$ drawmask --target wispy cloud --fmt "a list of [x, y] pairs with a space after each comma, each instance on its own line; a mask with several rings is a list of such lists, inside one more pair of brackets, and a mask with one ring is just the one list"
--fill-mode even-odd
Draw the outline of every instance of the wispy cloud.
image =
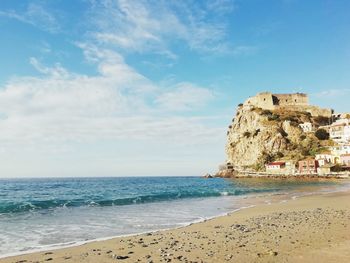
[[[71, 40], [82, 52], [86, 62], [96, 69], [96, 74], [77, 73], [66, 68], [63, 63], [44, 64], [38, 57], [29, 57], [29, 63], [40, 73], [35, 76], [14, 77], [0, 88], [0, 153], [15, 156], [24, 153], [24, 160], [29, 154], [34, 159], [45, 152], [49, 155], [66, 151], [73, 155], [80, 154], [82, 145], [110, 142], [118, 149], [112, 154], [113, 158], [123, 158], [126, 152], [138, 152], [139, 159], [148, 154], [156, 159], [164, 157], [173, 158], [172, 150], [176, 150], [183, 159], [184, 152], [198, 157], [198, 147], [216, 146], [223, 144], [225, 135], [219, 121], [210, 122], [213, 118], [219, 120], [224, 117], [202, 112], [205, 106], [215, 101], [216, 95], [211, 89], [185, 80], [154, 81], [126, 62], [129, 54], [159, 54], [163, 63], [170, 63], [164, 57], [169, 58], [171, 64], [179, 57], [172, 45], [184, 45], [192, 51], [200, 53], [249, 52], [249, 47], [238, 47], [232, 50], [226, 39], [227, 30], [226, 25], [213, 19], [212, 14], [226, 14], [232, 12], [231, 1], [220, 1], [204, 4], [194, 1], [183, 2], [173, 1], [91, 1], [93, 10], [89, 13], [90, 29], [88, 35]], [[39, 23], [49, 26], [41, 29], [56, 33], [59, 28], [54, 17], [38, 6], [28, 6], [28, 10], [22, 13], [10, 11], [0, 14], [30, 24], [40, 27]], [[55, 51], [50, 46], [44, 45], [45, 49], [41, 54], [52, 55]], [[134, 153], [129, 157], [125, 158], [132, 164], [135, 157]], [[152, 151], [140, 150], [140, 144], [144, 148], [151, 147]]]
[[32, 57], [31, 57], [29, 61], [32, 66], [38, 71], [43, 74], [49, 75], [53, 77], [54, 78], [61, 78], [68, 77], [69, 75], [68, 71], [65, 69], [58, 63], [53, 67], [47, 67], [41, 64], [36, 58]]
[[311, 95], [320, 98], [325, 98], [336, 97], [348, 95], [350, 94], [350, 89], [330, 89], [328, 90], [324, 90], [313, 94]]
[[217, 12], [221, 14], [231, 13], [236, 7], [236, 5], [235, 0], [214, 0], [206, 2], [206, 5], [208, 9], [209, 10]]
[[319, 105], [323, 107], [332, 108], [337, 112], [348, 112], [349, 110], [349, 103], [350, 89], [348, 88], [334, 88], [330, 89], [326, 89], [310, 93], [310, 98], [314, 104]]
[[47, 10], [41, 5], [34, 3], [30, 3], [25, 10], [21, 12], [19, 11], [12, 10], [0, 11], [0, 16], [7, 17], [11, 19], [15, 19], [21, 22], [29, 24], [39, 28], [42, 30], [47, 31], [53, 33], [60, 31], [60, 26], [55, 16]]
[[[152, 52], [167, 56], [172, 59], [176, 59], [177, 55], [173, 51], [172, 46], [177, 42], [182, 42], [194, 51], [207, 53], [210, 52], [218, 54], [223, 53], [228, 54], [234, 47], [227, 39], [229, 29], [225, 17], [234, 10], [234, 2], [222, 0], [204, 2], [190, 1], [132, 1], [119, 0], [115, 1], [96, 1], [93, 6], [90, 17], [94, 17], [93, 24], [97, 26], [97, 30], [91, 33], [92, 36], [99, 44], [112, 45], [126, 52]], [[220, 16], [220, 20], [216, 18]]]
[[156, 99], [156, 102], [160, 104], [163, 109], [174, 111], [192, 110], [195, 108], [199, 108], [202, 106], [206, 105], [209, 101], [215, 97], [213, 92], [207, 88], [199, 87], [190, 83], [179, 83], [174, 86], [176, 87], [171, 87], [170, 91], [159, 95]]
[[44, 76], [40, 77], [20, 77], [10, 80], [0, 91], [0, 112], [3, 117], [0, 121], [0, 141], [8, 143], [48, 142], [55, 143], [73, 141], [79, 142], [88, 140], [115, 139], [157, 140], [164, 138], [190, 143], [203, 143], [219, 137], [218, 128], [207, 126], [201, 117], [183, 117], [172, 114], [172, 110], [181, 111], [189, 111], [194, 110], [208, 102], [214, 96], [210, 90], [187, 83], [179, 83], [172, 87], [160, 87], [127, 65], [119, 54], [109, 50], [104, 50], [91, 46], [81, 45], [87, 58], [95, 63], [99, 70], [98, 76], [88, 76], [71, 73], [58, 64], [53, 67], [43, 66], [37, 58], [31, 58], [30, 63]]

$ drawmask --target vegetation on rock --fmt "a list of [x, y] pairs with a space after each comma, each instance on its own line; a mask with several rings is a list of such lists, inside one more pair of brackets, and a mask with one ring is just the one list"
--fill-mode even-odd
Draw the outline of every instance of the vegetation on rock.
[[316, 134], [310, 133], [306, 133], [300, 128], [300, 124], [307, 122], [311, 123], [315, 126], [320, 126], [329, 122], [329, 119], [324, 117], [313, 117], [309, 112], [301, 111], [276, 110], [272, 111], [259, 108], [251, 108], [239, 107], [236, 116], [229, 128], [226, 149], [228, 161], [238, 167], [246, 169], [249, 168], [259, 171], [264, 170], [266, 163], [282, 159], [298, 161], [306, 157], [315, 156], [325, 146], [332, 143], [321, 128]]
[[318, 129], [315, 133], [315, 136], [320, 140], [328, 140], [330, 135], [329, 134], [326, 130], [322, 129]]

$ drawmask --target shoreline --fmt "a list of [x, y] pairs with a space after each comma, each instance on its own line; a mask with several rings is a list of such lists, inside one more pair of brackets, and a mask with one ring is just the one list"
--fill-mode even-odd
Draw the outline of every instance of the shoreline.
[[[18, 256], [35, 253], [74, 247], [98, 241], [104, 241], [116, 238], [132, 237], [133, 236], [161, 231], [172, 230], [185, 227], [190, 225], [230, 214], [246, 208], [252, 206], [251, 203], [258, 198], [265, 200], [270, 199], [272, 195], [279, 198], [282, 196], [286, 199], [290, 199], [294, 198], [294, 195], [301, 196], [311, 193], [311, 194], [327, 189], [333, 191], [332, 188], [339, 192], [339, 184], [335, 185], [329, 185], [311, 186], [311, 189], [307, 186], [285, 190], [256, 192], [234, 195], [230, 195], [225, 192], [220, 192], [222, 196], [210, 197], [201, 197], [188, 199], [197, 202], [205, 203], [210, 206], [214, 204], [214, 207], [219, 208], [217, 212], [194, 216], [193, 220], [184, 221], [172, 220], [175, 216], [170, 216], [167, 222], [173, 222], [165, 225], [161, 225], [148, 229], [143, 229], [143, 231], [124, 231], [121, 233], [112, 233], [105, 235], [96, 236], [91, 238], [84, 238], [80, 231], [72, 232], [70, 233], [79, 233], [78, 235], [82, 237], [81, 239], [70, 239], [69, 241], [52, 243], [52, 244], [32, 246], [31, 249], [28, 245], [26, 248], [22, 242], [16, 243], [21, 247], [17, 247], [17, 251], [13, 251], [15, 247], [11, 245], [8, 246], [9, 250], [2, 249], [3, 253], [0, 253], [0, 259], [9, 257]], [[168, 205], [173, 206], [174, 204], [184, 202], [184, 200], [172, 200]], [[180, 205], [176, 205], [177, 209], [181, 209]], [[20, 251], [21, 248], [26, 249], [25, 251]], [[246, 204], [250, 200], [254, 200], [248, 204]], [[262, 179], [257, 178], [260, 183]], [[315, 180], [319, 182], [324, 180]], [[106, 223], [108, 225], [108, 217]], [[117, 224], [115, 228], [119, 228]], [[213, 201], [214, 200], [222, 200], [220, 201]], [[145, 204], [139, 204], [142, 206]], [[192, 211], [194, 215], [196, 213]], [[164, 202], [159, 202], [160, 204]], [[25, 236], [30, 237], [30, 235]]]
[[[90, 243], [107, 241], [119, 238], [124, 238], [133, 237], [161, 232], [166, 231], [170, 231], [185, 228], [194, 224], [202, 223], [216, 218], [224, 217], [241, 210], [251, 208], [257, 205], [250, 205], [248, 206], [244, 206], [213, 216], [211, 216], [189, 222], [182, 223], [178, 226], [167, 228], [162, 228], [154, 230], [147, 231], [135, 233], [118, 235], [112, 236], [102, 237], [89, 240], [79, 241], [73, 241], [65, 243], [60, 243], [49, 245], [44, 246], [40, 248], [21, 252], [16, 252], [3, 255], [0, 255], [0, 260], [15, 257], [19, 257], [28, 255], [36, 253], [41, 253], [49, 251], [54, 251], [63, 249], [67, 249], [89, 244]], [[252, 194], [252, 196], [236, 196], [243, 200], [247, 198], [253, 198], [260, 197], [259, 195], [255, 196], [257, 194]], [[275, 193], [274, 195], [283, 195], [287, 193]], [[265, 194], [264, 197], [272, 195], [269, 192], [266, 196]], [[218, 198], [216, 197], [208, 197], [211, 198]], [[293, 196], [289, 199], [291, 199], [295, 196]], [[220, 197], [224, 197], [224, 195]]]
[[[94, 246], [102, 247], [112, 243], [119, 243], [126, 240], [136, 240], [140, 237], [162, 236], [183, 231], [187, 231], [192, 228], [197, 228], [200, 226], [212, 225], [215, 221], [225, 221], [229, 218], [241, 217], [241, 215], [250, 214], [252, 210], [263, 210], [270, 207], [281, 206], [285, 208], [296, 202], [301, 202], [298, 200], [307, 200], [310, 198], [326, 198], [330, 196], [340, 196], [345, 195], [350, 196], [350, 190], [344, 189], [336, 192], [332, 191], [327, 193], [310, 193], [306, 195], [298, 196], [289, 195], [287, 200], [285, 200], [286, 194], [278, 194], [271, 196], [276, 199], [271, 203], [266, 203], [268, 197], [256, 196], [257, 200], [250, 199], [250, 201], [255, 201], [255, 204], [248, 207], [242, 208], [220, 215], [204, 219], [199, 222], [192, 222], [185, 225], [174, 228], [168, 229], [157, 230], [150, 232], [119, 236], [115, 237], [100, 238], [95, 240], [83, 241], [79, 244], [77, 243], [63, 247], [52, 248], [52, 247], [35, 252], [31, 251], [12, 256], [8, 255], [1, 256], [0, 262], [17, 262], [21, 260], [28, 260], [26, 262], [31, 262], [42, 261], [48, 255], [52, 255], [48, 259], [54, 260], [54, 262], [79, 262], [84, 261], [90, 258], [91, 249], [90, 248]], [[81, 259], [76, 258], [72, 261], [69, 260], [78, 254], [81, 255], [85, 253], [88, 254], [87, 258]], [[61, 258], [53, 258], [55, 254], [60, 255], [73, 255], [71, 256], [64, 256], [67, 257], [72, 257], [67, 259]], [[107, 260], [104, 256], [104, 262], [115, 261], [107, 252]], [[94, 260], [99, 260], [98, 258], [103, 256], [102, 253], [93, 256]], [[132, 256], [139, 254], [142, 254], [142, 247], [138, 252], [133, 253]], [[128, 259], [132, 257], [127, 255], [123, 262], [129, 262]], [[123, 250], [128, 249], [124, 247]]]
[[261, 172], [227, 169], [229, 170], [222, 170], [217, 172], [214, 176], [220, 178], [264, 178], [295, 179], [301, 180], [316, 179], [322, 179], [329, 180], [333, 179], [340, 180], [346, 180], [350, 178], [350, 172], [340, 172], [338, 173], [334, 172], [326, 174], [311, 174], [307, 173], [303, 174], [295, 173], [275, 173]]
[[0, 255], [0, 260], [14, 257], [19, 257], [28, 255], [36, 253], [41, 253], [49, 251], [54, 251], [63, 249], [67, 249], [84, 245], [95, 242], [100, 242], [107, 241], [119, 238], [123, 238], [134, 237], [142, 235], [152, 234], [165, 231], [169, 231], [176, 230], [200, 223], [217, 218], [224, 217], [241, 210], [250, 208], [256, 205], [251, 205], [253, 206], [242, 207], [229, 212], [227, 212], [214, 216], [205, 218], [191, 222], [186, 222], [179, 226], [155, 230], [129, 234], [112, 236], [106, 237], [102, 237], [84, 241], [73, 241], [65, 243], [60, 244], [60, 243], [44, 246], [42, 248], [31, 250], [21, 252], [17, 252], [3, 255]]

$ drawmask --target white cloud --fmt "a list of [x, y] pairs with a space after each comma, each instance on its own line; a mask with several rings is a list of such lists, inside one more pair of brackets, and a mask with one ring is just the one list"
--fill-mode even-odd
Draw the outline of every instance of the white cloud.
[[156, 102], [159, 103], [162, 108], [173, 111], [192, 110], [200, 107], [207, 104], [207, 102], [214, 98], [214, 95], [212, 91], [206, 88], [199, 87], [190, 83], [179, 83], [168, 92], [161, 94], [156, 98]]
[[348, 88], [334, 88], [332, 89], [322, 90], [314, 92], [310, 92], [310, 99], [312, 104], [320, 105], [321, 106], [327, 108], [331, 108], [335, 110], [335, 112], [348, 112], [349, 110], [349, 103], [350, 89]]
[[[50, 156], [57, 153], [63, 161], [65, 157], [61, 152], [69, 152], [71, 156], [83, 154], [85, 144], [93, 144], [97, 147], [107, 141], [115, 146], [117, 150], [109, 155], [120, 160], [125, 157], [132, 169], [134, 155], [141, 159], [148, 155], [155, 159], [167, 158], [172, 159], [175, 150], [181, 164], [190, 162], [184, 152], [196, 159], [201, 154], [205, 154], [209, 146], [220, 147], [225, 135], [221, 126], [211, 122], [213, 118], [220, 121], [223, 116], [198, 115], [198, 110], [215, 99], [215, 95], [210, 89], [188, 82], [178, 82], [173, 79], [170, 84], [156, 83], [151, 80], [126, 63], [124, 54], [143, 52], [150, 54], [160, 54], [175, 60], [178, 56], [173, 53], [169, 39], [185, 42], [191, 49], [201, 52], [213, 51], [220, 52], [225, 51], [228, 47], [225, 42], [225, 24], [206, 22], [207, 14], [200, 9], [196, 1], [187, 3], [160, 1], [149, 2], [139, 1], [121, 1], [92, 1], [94, 9], [91, 19], [96, 27], [91, 27], [90, 38], [80, 39], [75, 43], [82, 51], [87, 62], [96, 67], [97, 71], [96, 75], [88, 75], [71, 72], [59, 63], [49, 66], [42, 64], [38, 58], [32, 57], [28, 62], [42, 75], [17, 77], [10, 79], [0, 90], [0, 154], [4, 157], [1, 162], [6, 163], [7, 158], [14, 163], [18, 162], [17, 157], [21, 155], [24, 161], [30, 156], [34, 160], [39, 161], [38, 156], [46, 152]], [[23, 15], [9, 11], [5, 15], [35, 25], [45, 19], [49, 21], [47, 31], [55, 32], [55, 20], [39, 8], [29, 7]], [[210, 10], [225, 11], [216, 6], [211, 6]], [[96, 155], [101, 154], [103, 159], [103, 150], [96, 150]], [[88, 148], [87, 152], [92, 153], [94, 149]], [[200, 163], [195, 166], [203, 168]]]
[[236, 7], [235, 4], [235, 0], [212, 0], [207, 2], [207, 6], [209, 10], [212, 10], [220, 13], [223, 14], [232, 12]]
[[13, 11], [15, 10], [0, 11], [0, 16], [7, 17], [13, 19], [32, 25], [41, 29], [48, 32], [55, 33], [59, 31], [60, 29], [59, 23], [54, 15], [48, 11], [42, 6], [34, 3], [30, 3], [27, 7], [25, 11], [21, 12]]
[[324, 90], [313, 94], [311, 95], [320, 98], [325, 98], [336, 97], [348, 95], [350, 93], [350, 89], [331, 89], [327, 90]]
[[191, 117], [182, 117], [171, 114], [171, 110], [184, 110], [191, 111], [203, 105], [213, 98], [212, 92], [207, 89], [196, 86], [190, 83], [180, 83], [170, 87], [159, 87], [127, 65], [119, 54], [110, 51], [82, 45], [88, 59], [95, 62], [99, 70], [99, 74], [95, 76], [89, 76], [70, 73], [59, 64], [51, 68], [43, 65], [35, 58], [30, 59], [31, 64], [40, 72], [45, 75], [41, 77], [20, 77], [10, 80], [0, 91], [0, 113], [2, 117], [0, 121], [0, 141], [6, 145], [17, 144], [27, 145], [38, 144], [59, 144], [63, 142], [79, 142], [109, 139], [122, 140], [121, 139], [154, 141], [165, 140], [176, 141], [188, 144], [204, 143], [210, 141], [216, 140], [220, 137], [219, 128], [205, 124], [205, 118]]
[[[94, 25], [97, 25], [98, 30], [92, 34], [98, 43], [102, 44], [113, 45], [116, 47], [128, 52], [151, 52], [161, 54], [173, 59], [177, 57], [173, 52], [171, 47], [173, 42], [180, 41], [185, 42], [190, 49], [201, 52], [230, 53], [230, 45], [227, 40], [228, 27], [223, 16], [234, 9], [233, 1], [217, 0], [219, 1], [210, 1], [203, 5], [199, 2], [193, 1], [131, 1], [119, 0], [117, 1], [108, 1], [94, 2], [91, 16], [95, 18]], [[218, 15], [221, 19], [217, 19]]]
[[30, 59], [30, 64], [37, 70], [41, 73], [49, 75], [55, 78], [57, 78], [62, 77], [60, 78], [68, 77], [69, 75], [69, 73], [58, 63], [54, 66], [56, 67], [46, 67], [41, 64], [36, 58], [32, 57]]

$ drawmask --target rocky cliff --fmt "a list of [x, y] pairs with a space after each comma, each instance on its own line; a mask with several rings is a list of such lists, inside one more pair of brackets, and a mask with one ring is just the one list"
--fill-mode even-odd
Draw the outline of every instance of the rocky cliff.
[[307, 112], [291, 110], [264, 110], [260, 108], [250, 107], [246, 107], [239, 105], [236, 115], [228, 129], [227, 134], [226, 155], [227, 153], [227, 163], [237, 169], [249, 169], [257, 171], [262, 171], [265, 167], [265, 163], [282, 159], [296, 161], [305, 157], [313, 155], [329, 142], [321, 141], [315, 137], [314, 133], [306, 133], [301, 129], [300, 124], [307, 122], [311, 123], [316, 127], [329, 123], [328, 118], [319, 116], [316, 117]]

